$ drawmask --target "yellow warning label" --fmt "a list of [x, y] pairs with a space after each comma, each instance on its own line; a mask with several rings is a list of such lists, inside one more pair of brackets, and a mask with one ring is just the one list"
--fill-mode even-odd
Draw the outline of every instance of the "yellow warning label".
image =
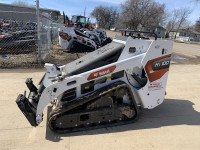
[[87, 86], [86, 85], [85, 89], [89, 89], [91, 87]]
[[107, 76], [107, 79], [111, 79], [111, 76]]

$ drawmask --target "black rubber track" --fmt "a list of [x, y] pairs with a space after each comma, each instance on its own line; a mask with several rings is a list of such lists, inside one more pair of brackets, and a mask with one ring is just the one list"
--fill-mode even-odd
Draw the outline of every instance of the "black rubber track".
[[[54, 132], [63, 133], [67, 133], [81, 131], [95, 129], [115, 126], [127, 124], [135, 122], [138, 118], [138, 108], [136, 104], [132, 92], [131, 94], [131, 90], [127, 84], [121, 81], [119, 81], [112, 84], [102, 88], [98, 90], [87, 95], [72, 101], [72, 102], [69, 103], [56, 108], [50, 112], [48, 120], [48, 125], [50, 129]], [[106, 92], [108, 92], [116, 89], [119, 88], [126, 88], [128, 89], [133, 101], [132, 109], [133, 107], [135, 114], [131, 119], [122, 119], [121, 121], [117, 120], [112, 120], [109, 124], [109, 122], [103, 124], [99, 124], [94, 126], [90, 126], [78, 127], [61, 129], [55, 128], [54, 123], [55, 125], [55, 120], [64, 115], [68, 115], [68, 111], [69, 112], [75, 108], [82, 105], [87, 103], [105, 93]]]

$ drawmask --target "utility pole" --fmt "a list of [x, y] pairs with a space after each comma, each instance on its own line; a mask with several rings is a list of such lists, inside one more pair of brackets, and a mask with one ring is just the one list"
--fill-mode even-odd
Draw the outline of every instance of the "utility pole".
[[38, 63], [41, 64], [42, 62], [41, 54], [40, 47], [40, 23], [39, 8], [39, 0], [36, 0], [36, 12], [37, 26], [37, 45], [38, 59]]
[[86, 8], [85, 6], [84, 13], [84, 18], [86, 14]]

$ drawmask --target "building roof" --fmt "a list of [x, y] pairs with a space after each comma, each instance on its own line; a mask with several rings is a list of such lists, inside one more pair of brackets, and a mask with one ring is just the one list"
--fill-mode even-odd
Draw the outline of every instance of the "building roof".
[[[29, 6], [19, 6], [14, 4], [10, 4], [0, 3], [0, 6], [4, 5], [2, 6], [8, 6], [21, 8], [25, 8], [36, 9], [35, 7]], [[60, 16], [60, 11], [59, 10], [49, 9], [44, 8], [40, 8], [40, 10], [49, 11], [51, 11], [59, 13]]]
[[87, 18], [85, 16], [79, 15], [71, 15], [74, 16], [83, 17]]
[[[159, 26], [154, 26], [149, 29], [152, 29], [153, 30], [157, 28], [157, 29], [166, 30], [164, 27], [157, 25]], [[147, 27], [147, 29], [148, 29], [148, 28]]]
[[[200, 32], [195, 31], [194, 29], [188, 28], [182, 28], [184, 29], [179, 29], [179, 33], [180, 31], [187, 32], [188, 32], [196, 34], [200, 34]], [[170, 32], [176, 32], [178, 30], [176, 29], [175, 29]]]
[[160, 26], [157, 26], [155, 27], [163, 30], [166, 30], [164, 27]]

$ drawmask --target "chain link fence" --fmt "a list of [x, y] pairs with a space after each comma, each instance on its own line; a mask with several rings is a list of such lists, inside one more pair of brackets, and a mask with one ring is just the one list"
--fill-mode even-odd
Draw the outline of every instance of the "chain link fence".
[[40, 44], [41, 57], [45, 57], [43, 56], [48, 53], [52, 48], [52, 46], [57, 44], [58, 42], [58, 28], [62, 26], [62, 24], [58, 23], [55, 22], [44, 16], [43, 16], [41, 17], [40, 18], [40, 41], [39, 46]]
[[[40, 19], [39, 30], [36, 29], [38, 25], [36, 19], [36, 12], [31, 12], [27, 10], [26, 12], [18, 11], [0, 11], [1, 15], [0, 18], [0, 68], [5, 68], [28, 67], [32, 67], [36, 66], [37, 67], [41, 65], [38, 62], [38, 49], [41, 53], [41, 59], [44, 63], [44, 58], [52, 48], [52, 46], [58, 44], [58, 28], [63, 25], [41, 14], [40, 15]], [[40, 41], [37, 40], [38, 33], [40, 36]]]

